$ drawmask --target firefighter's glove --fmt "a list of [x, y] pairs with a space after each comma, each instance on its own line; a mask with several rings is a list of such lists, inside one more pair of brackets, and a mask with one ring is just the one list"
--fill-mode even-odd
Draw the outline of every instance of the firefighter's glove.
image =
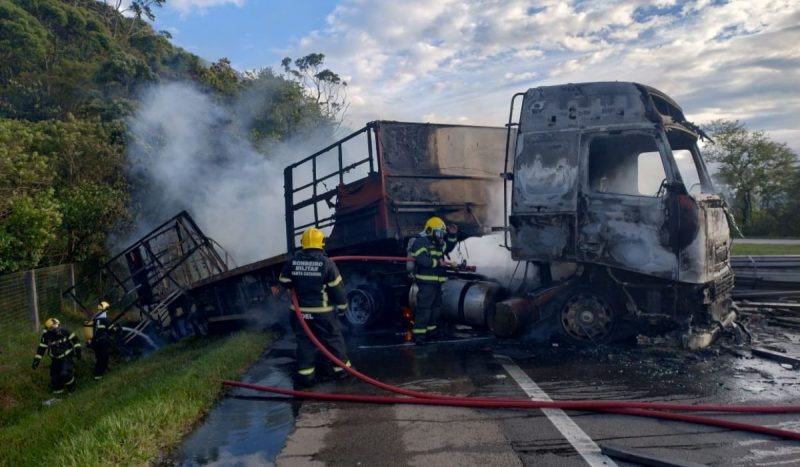
[[34, 359], [32, 363], [32, 368], [33, 370], [37, 369], [41, 361], [40, 359]]

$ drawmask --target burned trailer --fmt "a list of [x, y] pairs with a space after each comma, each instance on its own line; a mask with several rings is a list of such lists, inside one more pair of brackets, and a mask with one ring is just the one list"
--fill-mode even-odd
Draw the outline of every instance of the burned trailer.
[[523, 97], [518, 123], [509, 122], [509, 128], [518, 127], [513, 160], [506, 162], [505, 179], [511, 184], [506, 242], [514, 260], [536, 262], [548, 291], [551, 263], [572, 263], [577, 272], [564, 283], [554, 299], [537, 308], [537, 319], [551, 322], [562, 336], [574, 342], [604, 342], [647, 326], [652, 329], [680, 328], [706, 332], [685, 334], [688, 347], [706, 346], [715, 331], [731, 322], [735, 316], [730, 308], [733, 277], [729, 259], [731, 241], [724, 200], [715, 193], [697, 143], [703, 132], [685, 118], [681, 108], [664, 93], [642, 84], [622, 82], [599, 82], [540, 87], [515, 95], [510, 105], [513, 117], [516, 98]]
[[[189, 291], [199, 282], [227, 271], [232, 263], [223, 249], [211, 239], [205, 235], [186, 211], [182, 211], [144, 235], [97, 269], [83, 276], [76, 285], [64, 291], [63, 295], [73, 300], [88, 319], [94, 315], [98, 300], [110, 302], [109, 320], [120, 325], [124, 331], [120, 337], [120, 348], [153, 345], [153, 337], [176, 340], [188, 335], [207, 333], [210, 314], [199, 306]], [[99, 295], [78, 293], [89, 291], [100, 291]]]
[[[419, 234], [426, 220], [435, 215], [459, 226], [459, 239], [480, 236], [502, 221], [497, 207], [502, 191], [502, 181], [498, 171], [506, 146], [507, 133], [505, 128], [384, 121], [375, 121], [335, 143], [286, 168], [284, 174], [285, 186], [286, 240], [290, 251], [297, 248], [297, 239], [306, 228], [314, 225], [330, 233], [325, 245], [329, 256], [354, 255], [405, 257], [408, 240]], [[349, 289], [346, 321], [357, 330], [381, 323], [397, 323], [410, 318], [413, 296], [409, 297], [411, 282], [405, 264], [370, 261], [338, 263]], [[472, 294], [494, 294], [496, 288], [476, 286], [481, 277], [464, 270], [452, 272], [452, 277], [464, 279], [448, 286], [448, 294], [456, 294], [455, 307], [464, 306], [458, 298], [472, 288]], [[464, 316], [464, 309], [446, 310], [449, 315]], [[491, 308], [494, 302], [476, 300]]]

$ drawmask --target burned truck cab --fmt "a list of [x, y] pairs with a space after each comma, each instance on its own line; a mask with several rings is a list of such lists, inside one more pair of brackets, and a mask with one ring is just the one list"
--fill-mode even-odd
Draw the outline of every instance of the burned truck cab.
[[[620, 333], [670, 327], [686, 329], [717, 329], [733, 320], [729, 300], [734, 278], [729, 263], [730, 233], [723, 199], [715, 193], [697, 143], [703, 131], [685, 119], [682, 109], [669, 97], [656, 89], [636, 83], [620, 82], [596, 82], [534, 88], [523, 94], [513, 164], [509, 226], [509, 244], [514, 260], [537, 262], [546, 281], [551, 262], [577, 264], [576, 273], [545, 312], [555, 318], [557, 331], [572, 341], [596, 342], [617, 338]], [[708, 339], [687, 334], [686, 346], [699, 346], [691, 339]]]

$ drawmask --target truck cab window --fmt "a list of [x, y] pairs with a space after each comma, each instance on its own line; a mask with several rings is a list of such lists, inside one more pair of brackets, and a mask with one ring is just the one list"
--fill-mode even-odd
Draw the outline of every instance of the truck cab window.
[[696, 141], [694, 137], [681, 130], [671, 129], [666, 132], [676, 165], [687, 190], [690, 194], [707, 193], [713, 193], [713, 187], [697, 150]]
[[691, 194], [695, 194], [703, 192], [702, 185], [699, 176], [691, 151], [685, 149], [673, 150], [673, 156], [687, 190]]
[[620, 134], [622, 135], [599, 136], [593, 138], [589, 144], [588, 183], [590, 189], [594, 192], [653, 197], [660, 195], [659, 188], [666, 176], [662, 161], [653, 136], [645, 134]]

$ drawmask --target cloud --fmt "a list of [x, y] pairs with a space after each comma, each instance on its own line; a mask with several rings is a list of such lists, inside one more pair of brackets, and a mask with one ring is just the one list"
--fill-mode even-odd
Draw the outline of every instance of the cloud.
[[193, 13], [204, 13], [206, 9], [231, 4], [237, 6], [242, 6], [246, 0], [171, 0], [165, 4], [171, 8], [177, 10], [182, 15], [187, 15]]
[[326, 19], [326, 27], [309, 33], [282, 52], [292, 57], [320, 51], [326, 55], [326, 64], [340, 74], [351, 76], [350, 85], [357, 88], [349, 115], [353, 127], [376, 118], [416, 121], [430, 115], [464, 117], [479, 124], [498, 125], [505, 123], [509, 99], [516, 92], [538, 85], [600, 80], [633, 80], [652, 85], [675, 97], [689, 117], [718, 118], [737, 116], [769, 125], [763, 129], [785, 135], [795, 127], [792, 117], [800, 112], [795, 83], [800, 82], [800, 4], [782, 0], [747, 1], [665, 0], [619, 0], [614, 2], [493, 0], [389, 1], [345, 0]]

